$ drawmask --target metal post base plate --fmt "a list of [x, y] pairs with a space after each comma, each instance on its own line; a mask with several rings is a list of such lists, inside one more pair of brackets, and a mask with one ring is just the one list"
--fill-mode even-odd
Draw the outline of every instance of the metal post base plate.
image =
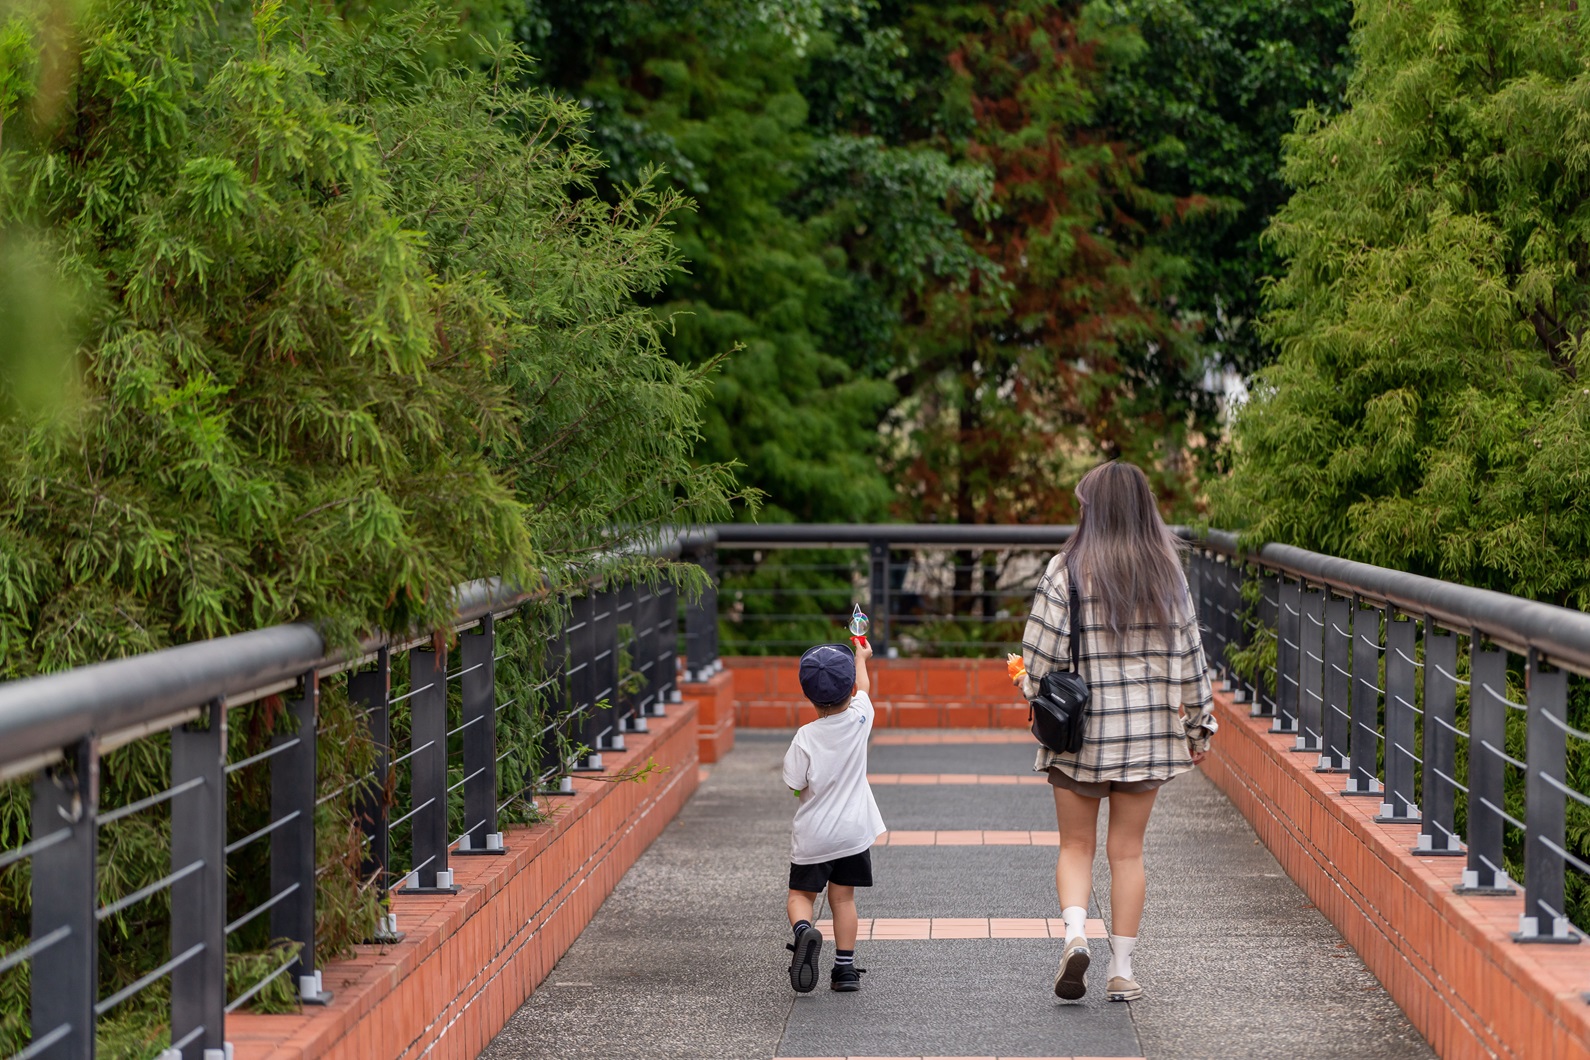
[[1466, 849], [1422, 849], [1418, 847], [1411, 847], [1409, 852], [1415, 856], [1426, 857], [1466, 857], [1468, 852]]

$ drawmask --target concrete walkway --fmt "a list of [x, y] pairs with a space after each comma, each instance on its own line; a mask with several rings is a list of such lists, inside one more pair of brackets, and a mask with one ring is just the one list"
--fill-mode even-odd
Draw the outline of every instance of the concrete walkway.
[[[1031, 777], [1031, 743], [943, 742], [963, 737], [937, 733], [908, 744], [899, 732], [876, 735], [870, 771], [896, 780], [874, 786], [892, 841], [874, 851], [876, 887], [858, 893], [859, 913], [874, 939], [858, 944], [858, 964], [868, 969], [861, 994], [833, 994], [826, 989], [831, 935], [817, 992], [797, 996], [788, 988], [784, 903], [791, 799], [777, 772], [789, 733], [740, 732], [737, 749], [715, 768], [679, 817], [633, 868], [549, 978], [482, 1055], [493, 1060], [645, 1058], [905, 1057], [1388, 1058], [1422, 1058], [1434, 1055], [1352, 951], [1286, 876], [1225, 798], [1195, 771], [1165, 787], [1149, 831], [1149, 906], [1133, 965], [1148, 996], [1128, 1005], [1102, 1000], [1108, 940], [1095, 939], [1088, 997], [1080, 1003], [1057, 1002], [1050, 989], [1061, 942], [1046, 929], [1058, 912], [1053, 887], [1055, 819], [1048, 786], [1005, 779]], [[1092, 917], [1108, 916], [1108, 873], [1100, 861]]]

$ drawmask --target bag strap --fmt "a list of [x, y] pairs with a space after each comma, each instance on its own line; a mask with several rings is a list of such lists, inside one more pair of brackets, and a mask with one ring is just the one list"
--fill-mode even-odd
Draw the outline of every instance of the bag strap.
[[1071, 672], [1080, 675], [1079, 660], [1079, 626], [1081, 622], [1081, 601], [1077, 586], [1075, 574], [1068, 557], [1066, 566], [1068, 577], [1069, 601], [1069, 613], [1068, 617]]

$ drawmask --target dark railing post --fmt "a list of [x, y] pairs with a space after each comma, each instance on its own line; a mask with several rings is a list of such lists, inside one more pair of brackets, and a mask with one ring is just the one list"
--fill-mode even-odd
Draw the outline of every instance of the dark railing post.
[[177, 962], [170, 973], [172, 1043], [185, 1060], [205, 1060], [205, 1050], [224, 1050], [224, 1013], [226, 1005], [225, 892], [227, 714], [223, 701], [210, 703], [203, 719], [171, 730], [171, 778], [174, 788], [196, 779], [199, 783], [171, 800], [171, 869], [174, 874], [198, 866], [173, 882], [170, 889], [171, 908], [180, 912], [171, 919], [171, 960]]
[[[392, 751], [390, 720], [390, 652], [384, 647], [378, 650], [375, 668], [350, 673], [347, 694], [353, 707], [364, 716], [375, 753], [374, 765], [366, 783], [359, 784], [355, 814], [369, 843], [361, 872], [366, 879], [374, 878], [378, 894], [385, 898], [391, 889], [389, 824], [390, 816], [386, 798], [391, 785]], [[372, 941], [392, 944], [404, 937], [397, 930], [395, 913], [386, 912]]]
[[707, 575], [708, 583], [699, 596], [686, 602], [686, 665], [687, 679], [693, 681], [708, 681], [721, 667], [717, 652], [718, 629], [718, 570], [716, 549], [708, 546], [704, 551], [691, 553], [690, 558], [700, 566]]
[[[1254, 639], [1250, 634], [1252, 623], [1248, 616], [1248, 605], [1243, 592], [1250, 573], [1248, 566], [1237, 558], [1231, 558], [1229, 565], [1229, 577], [1232, 583], [1231, 599], [1228, 620], [1234, 649], [1247, 651]], [[1230, 669], [1231, 680], [1233, 684], [1233, 702], [1252, 704], [1258, 700], [1257, 687], [1250, 677], [1239, 672], [1234, 664]]]
[[1190, 551], [1186, 568], [1189, 592], [1194, 604], [1195, 615], [1197, 619], [1200, 643], [1204, 651], [1206, 663], [1213, 665], [1213, 639], [1209, 629], [1212, 612], [1207, 583], [1206, 569], [1209, 562], [1209, 555], [1205, 550], [1195, 547]]
[[1343, 794], [1354, 796], [1380, 796], [1383, 790], [1378, 774], [1380, 731], [1380, 663], [1381, 653], [1380, 610], [1359, 598], [1353, 610], [1351, 632], [1352, 636], [1351, 663], [1351, 722], [1349, 740], [1350, 771]]
[[1416, 709], [1415, 698], [1417, 661], [1415, 657], [1418, 627], [1415, 621], [1395, 618], [1388, 610], [1385, 637], [1385, 796], [1376, 821], [1383, 823], [1419, 823], [1420, 811], [1414, 799], [1414, 791], [1417, 760], [1415, 756]]
[[656, 610], [658, 645], [657, 668], [657, 694], [654, 699], [654, 714], [660, 717], [666, 714], [666, 704], [680, 701], [682, 693], [678, 687], [678, 591], [671, 583], [664, 582], [657, 590]]
[[315, 814], [317, 779], [318, 674], [312, 671], [304, 675], [298, 694], [285, 705], [295, 724], [295, 732], [276, 734], [272, 746], [284, 748], [270, 759], [271, 821], [282, 822], [270, 836], [270, 895], [287, 895], [270, 908], [270, 937], [298, 943], [300, 949], [292, 974], [303, 1003], [327, 1004], [332, 996], [323, 990], [315, 952]]
[[1350, 693], [1351, 679], [1350, 665], [1352, 640], [1350, 629], [1352, 618], [1352, 603], [1348, 599], [1328, 594], [1325, 611], [1325, 625], [1323, 631], [1323, 744], [1316, 770], [1320, 772], [1347, 772], [1350, 768], [1349, 742], [1351, 737]]
[[1216, 657], [1222, 688], [1225, 692], [1235, 692], [1236, 682], [1231, 663], [1231, 653], [1237, 645], [1233, 635], [1233, 619], [1237, 613], [1237, 602], [1240, 592], [1231, 561], [1226, 557], [1220, 556], [1213, 559], [1212, 567], [1216, 585], [1215, 599], [1216, 615], [1213, 623], [1219, 643]]
[[1280, 577], [1278, 587], [1278, 599], [1279, 603], [1277, 657], [1276, 694], [1277, 707], [1275, 720], [1270, 731], [1276, 734], [1296, 734], [1298, 730], [1300, 692], [1299, 678], [1301, 610], [1302, 587], [1300, 583]]
[[1299, 682], [1300, 688], [1298, 733], [1293, 751], [1316, 754], [1321, 750], [1323, 723], [1323, 639], [1326, 589], [1322, 587], [1302, 593], [1300, 610], [1302, 615], [1299, 630]]
[[[1258, 636], [1271, 635], [1278, 629], [1278, 622], [1280, 581], [1275, 575], [1261, 571], [1255, 572], [1259, 580], [1260, 596], [1257, 609], [1258, 623], [1256, 630]], [[1259, 668], [1254, 675], [1254, 699], [1251, 710], [1252, 716], [1274, 718], [1276, 711], [1275, 670]]]
[[586, 749], [586, 754], [573, 768], [580, 771], [598, 771], [603, 768], [598, 733], [599, 727], [595, 707], [596, 678], [595, 671], [596, 640], [594, 619], [597, 609], [593, 590], [589, 590], [570, 601], [570, 619], [567, 627], [569, 707], [572, 717], [575, 740]]
[[440, 646], [416, 647], [409, 652], [410, 686], [410, 767], [412, 875], [399, 894], [457, 893], [449, 863], [447, 768], [447, 655], [445, 644]]
[[593, 749], [619, 752], [624, 749], [621, 726], [619, 721], [618, 688], [619, 670], [617, 629], [619, 594], [609, 587], [595, 594], [595, 609], [592, 616], [592, 631], [594, 643], [592, 682], [594, 686], [592, 700], [596, 710], [596, 720]]
[[33, 1048], [42, 1050], [35, 1055], [53, 1060], [89, 1060], [94, 1054], [98, 954], [95, 910], [98, 905], [96, 869], [99, 763], [97, 739], [89, 736], [68, 747], [65, 761], [34, 774], [32, 785], [31, 829], [34, 843], [65, 830], [67, 837], [34, 853], [31, 864], [32, 946], [37, 947], [31, 963], [31, 1024]]
[[1567, 673], [1563, 669], [1544, 669], [1539, 653], [1531, 649], [1527, 658], [1529, 667], [1527, 741], [1525, 899], [1516, 942], [1578, 943], [1581, 939], [1570, 927], [1565, 911], [1566, 750]]
[[647, 584], [636, 586], [634, 665], [641, 678], [641, 686], [637, 695], [635, 712], [630, 721], [630, 732], [648, 732], [648, 718], [653, 712], [659, 689], [658, 673], [657, 596], [653, 587]]
[[497, 821], [498, 770], [497, 765], [497, 715], [495, 673], [496, 638], [494, 616], [487, 614], [473, 631], [463, 631], [459, 636], [463, 781], [465, 818], [465, 830], [454, 852], [458, 855], [499, 855], [505, 852]]
[[571, 699], [569, 670], [569, 621], [560, 617], [568, 613], [572, 603], [565, 597], [559, 597], [555, 612], [561, 619], [546, 639], [546, 663], [538, 691], [544, 695], [543, 727], [537, 734], [536, 776], [534, 786], [544, 794], [573, 795], [574, 789], [568, 774], [573, 765], [564, 755], [564, 727], [568, 724]]
[[1484, 649], [1482, 635], [1472, 636], [1469, 741], [1468, 800], [1468, 864], [1457, 890], [1462, 893], [1503, 894], [1515, 893], [1503, 866], [1503, 820], [1500, 814], [1504, 801], [1504, 763], [1496, 752], [1505, 750], [1505, 701], [1507, 656], [1504, 649]]
[[890, 618], [890, 550], [887, 540], [875, 538], [869, 541], [869, 606], [870, 628], [868, 638], [876, 654], [881, 658], [888, 657], [891, 637]]
[[[645, 696], [644, 675], [640, 670], [640, 640], [642, 613], [639, 587], [631, 580], [615, 592], [615, 644], [618, 654], [615, 658], [615, 676], [621, 680], [641, 672], [642, 685], [632, 693], [627, 691], [615, 691], [615, 729], [610, 738], [610, 748], [619, 751], [625, 750], [624, 738], [626, 733], [635, 731], [635, 722], [642, 712]], [[627, 655], [630, 674], [619, 673], [619, 657]], [[630, 631], [627, 639], [620, 636], [627, 625]]]
[[1456, 739], [1457, 635], [1438, 629], [1427, 619], [1425, 637], [1423, 760], [1423, 821], [1415, 852], [1419, 854], [1457, 856], [1466, 853], [1455, 831]]

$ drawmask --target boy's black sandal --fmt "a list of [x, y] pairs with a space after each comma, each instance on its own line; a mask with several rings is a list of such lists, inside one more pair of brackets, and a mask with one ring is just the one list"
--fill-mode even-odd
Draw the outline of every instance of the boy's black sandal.
[[860, 968], [853, 965], [834, 965], [831, 974], [831, 990], [841, 992], [853, 992], [860, 990], [860, 976], [865, 973], [866, 969]]
[[824, 937], [818, 929], [808, 926], [797, 934], [794, 942], [785, 945], [793, 953], [789, 971], [791, 986], [798, 992], [804, 993], [812, 991], [815, 987], [819, 976], [819, 960]]

